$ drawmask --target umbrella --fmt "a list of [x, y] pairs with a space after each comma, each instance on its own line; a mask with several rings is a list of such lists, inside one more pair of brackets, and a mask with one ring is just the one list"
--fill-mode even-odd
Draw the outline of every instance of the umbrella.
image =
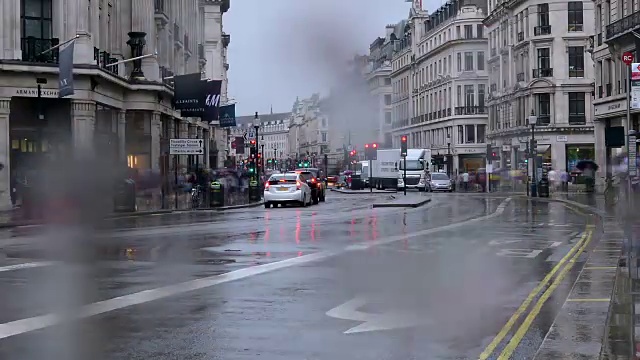
[[576, 164], [576, 168], [581, 171], [584, 171], [585, 169], [589, 169], [589, 168], [595, 171], [597, 171], [599, 167], [594, 161], [590, 160], [581, 160]]

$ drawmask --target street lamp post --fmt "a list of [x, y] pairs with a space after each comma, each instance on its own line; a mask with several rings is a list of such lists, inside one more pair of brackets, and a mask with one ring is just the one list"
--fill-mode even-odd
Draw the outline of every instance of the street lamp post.
[[529, 148], [531, 153], [529, 154], [531, 158], [530, 165], [532, 169], [531, 174], [532, 179], [531, 190], [531, 197], [537, 197], [537, 169], [536, 165], [537, 151], [537, 146], [535, 138], [535, 128], [537, 121], [537, 117], [532, 109], [531, 114], [528, 118], [528, 123], [531, 127], [531, 140]]
[[[256, 144], [256, 150], [258, 149], [259, 143], [258, 144], [259, 138], [259, 124], [258, 126], [259, 119], [258, 112], [255, 112], [254, 119], [254, 125]], [[255, 162], [256, 168], [256, 181], [260, 182], [260, 167], [258, 166], [258, 162], [257, 158]]]
[[451, 151], [450, 146], [451, 148], [450, 135], [447, 131], [447, 133], [447, 157], [447, 174], [450, 178], [451, 174]]

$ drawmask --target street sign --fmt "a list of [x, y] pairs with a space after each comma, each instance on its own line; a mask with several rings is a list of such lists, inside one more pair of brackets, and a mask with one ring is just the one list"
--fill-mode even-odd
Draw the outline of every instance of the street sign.
[[170, 155], [199, 155], [204, 153], [204, 141], [201, 139], [170, 139]]
[[245, 140], [255, 139], [255, 131], [253, 130], [249, 130], [251, 131], [245, 132], [243, 136]]
[[636, 144], [637, 138], [635, 132], [633, 132], [628, 135], [629, 148], [628, 151], [628, 170], [629, 176], [637, 176], [637, 153], [636, 149], [637, 145]]
[[628, 66], [629, 66], [633, 63], [634, 59], [634, 56], [632, 52], [624, 52], [622, 56], [622, 61]]

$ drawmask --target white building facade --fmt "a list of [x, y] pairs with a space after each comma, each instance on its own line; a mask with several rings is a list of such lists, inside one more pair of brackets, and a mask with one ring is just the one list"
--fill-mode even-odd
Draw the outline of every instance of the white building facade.
[[594, 3], [590, 1], [551, 1], [539, 0], [531, 1], [515, 0], [503, 1], [489, 0], [489, 14], [484, 21], [489, 35], [489, 48], [488, 65], [490, 81], [489, 98], [489, 126], [488, 137], [501, 156], [498, 167], [524, 170], [526, 145], [531, 136], [531, 128], [526, 121], [532, 112], [538, 117], [535, 132], [538, 145], [536, 151], [542, 158], [543, 166], [561, 170], [573, 171], [579, 159], [594, 159], [594, 128], [592, 108], [592, 99], [594, 72], [593, 62], [588, 52], [594, 31]]
[[[248, 158], [249, 154], [250, 139], [249, 135], [255, 132], [255, 125], [258, 125], [258, 140], [259, 150], [265, 158], [265, 166], [270, 168], [278, 164], [282, 164], [288, 158], [289, 148], [289, 124], [291, 120], [291, 113], [270, 113], [268, 114], [258, 114], [257, 122], [255, 116], [241, 116], [236, 118], [236, 122], [237, 126], [230, 129], [228, 135], [230, 154], [237, 161]], [[242, 151], [238, 151], [238, 141], [232, 146], [231, 144], [238, 138], [243, 138], [247, 136], [247, 141], [244, 141], [244, 147]]]
[[288, 139], [289, 157], [294, 160], [307, 159], [317, 164], [324, 154], [330, 152], [328, 117], [321, 110], [321, 100], [319, 94], [313, 94], [310, 98], [304, 99], [297, 99], [293, 106], [291, 120], [288, 130]]
[[392, 114], [392, 103], [393, 89], [391, 81], [391, 76], [392, 68], [391, 64], [393, 53], [393, 43], [390, 38], [395, 26], [387, 24], [385, 37], [379, 37], [370, 45], [368, 63], [365, 71], [365, 75], [371, 96], [374, 98], [374, 103], [376, 104], [377, 124], [376, 138], [381, 148], [392, 146], [391, 134]]
[[[595, 162], [602, 165], [598, 171], [599, 179], [604, 176], [611, 163], [611, 158], [620, 152], [625, 151], [625, 136], [628, 132], [626, 121], [627, 99], [629, 87], [629, 81], [627, 75], [630, 69], [622, 61], [622, 53], [631, 52], [634, 57], [634, 62], [640, 62], [640, 39], [633, 35], [631, 31], [640, 32], [640, 24], [634, 20], [640, 12], [640, 7], [637, 2], [626, 0], [603, 1], [599, 0], [595, 2], [595, 27], [596, 33], [593, 44], [593, 57], [595, 64], [594, 119], [595, 131]], [[639, 132], [640, 110], [631, 108], [631, 129]]]
[[487, 39], [482, 22], [485, 16], [482, 6], [464, 5], [454, 1], [443, 6], [430, 15], [418, 12], [411, 18], [404, 37], [400, 40], [393, 66], [392, 81], [395, 95], [393, 132], [394, 146], [399, 147], [399, 137], [407, 134], [409, 147], [432, 149], [432, 155], [439, 163], [438, 168], [453, 174], [463, 170], [475, 170], [484, 166], [487, 115], [486, 100], [488, 89], [488, 77], [486, 69], [486, 57]]
[[[21, 177], [31, 162], [45, 156], [60, 156], [67, 151], [80, 154], [99, 154], [101, 159], [135, 168], [165, 171], [197, 162], [216, 166], [220, 151], [216, 133], [222, 133], [196, 118], [183, 118], [172, 107], [173, 89], [170, 76], [202, 71], [205, 78], [224, 80], [223, 93], [226, 89], [226, 47], [231, 39], [222, 32], [222, 14], [230, 8], [229, 0], [174, 1], [162, 0], [91, 0], [4, 0], [0, 6], [4, 21], [0, 29], [0, 133], [6, 134], [0, 140], [0, 161], [7, 167], [0, 179], [0, 206], [7, 206], [11, 178]], [[74, 55], [74, 72], [75, 94], [65, 98], [58, 98], [58, 59], [60, 47], [42, 55], [43, 51], [76, 37]], [[214, 139], [206, 142], [206, 153], [198, 159], [193, 156], [179, 156], [176, 163], [168, 154], [169, 138]], [[131, 57], [135, 49], [145, 54], [158, 54], [142, 60], [140, 66], [144, 76], [132, 78], [131, 73], [136, 61], [113, 66], [108, 65]], [[38, 98], [37, 83], [43, 88]]]

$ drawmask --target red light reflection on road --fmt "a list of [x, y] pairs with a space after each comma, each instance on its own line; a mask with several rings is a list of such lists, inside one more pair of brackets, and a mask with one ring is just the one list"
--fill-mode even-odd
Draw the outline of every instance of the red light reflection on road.
[[257, 233], [255, 232], [254, 232], [250, 233], [250, 235], [249, 242], [253, 244], [254, 243], [256, 243], [257, 237]]
[[315, 225], [315, 212], [314, 214], [313, 212], [311, 222], [312, 220], [310, 233], [311, 241], [314, 242], [315, 240], [315, 230], [316, 232]]
[[271, 252], [270, 251], [266, 253], [266, 257], [271, 257]]
[[354, 239], [355, 237], [355, 228], [356, 218], [354, 217], [352, 217], [349, 230], [349, 235], [351, 239]]
[[303, 256], [303, 252], [301, 251], [298, 252], [298, 257]]
[[296, 244], [300, 244], [300, 240], [301, 224], [301, 216], [300, 211], [297, 211], [296, 221], [295, 236], [295, 240]]
[[377, 240], [378, 236], [379, 235], [377, 226], [378, 218], [376, 213], [374, 212], [372, 216], [370, 217], [369, 221], [371, 232], [371, 240], [373, 241]]

